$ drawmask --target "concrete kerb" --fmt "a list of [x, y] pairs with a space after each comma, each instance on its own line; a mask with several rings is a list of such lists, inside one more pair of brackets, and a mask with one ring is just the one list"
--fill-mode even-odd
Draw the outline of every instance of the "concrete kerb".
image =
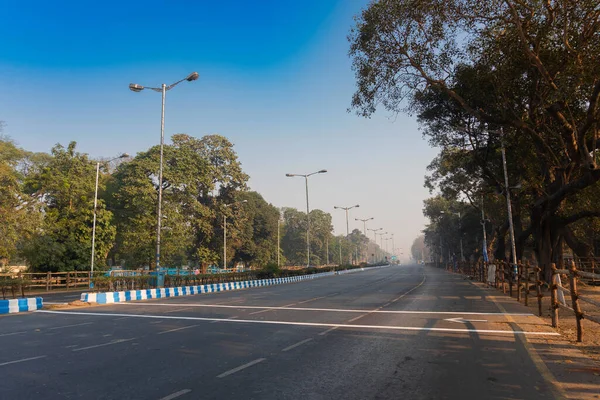
[[[328, 272], [306, 275], [282, 278], [275, 278], [258, 280], [201, 285], [170, 288], [150, 289], [95, 293], [81, 293], [81, 301], [90, 303], [105, 304], [172, 297], [212, 293], [233, 290], [237, 290], [255, 287], [259, 287], [298, 282], [322, 277], [364, 271], [365, 268], [354, 269], [335, 272]], [[369, 267], [368, 270], [387, 267], [386, 265], [381, 267]]]
[[36, 297], [34, 298], [25, 298], [4, 300], [0, 300], [0, 314], [9, 314], [16, 313], [33, 311], [37, 310], [42, 309], [43, 305], [43, 299], [40, 297]]

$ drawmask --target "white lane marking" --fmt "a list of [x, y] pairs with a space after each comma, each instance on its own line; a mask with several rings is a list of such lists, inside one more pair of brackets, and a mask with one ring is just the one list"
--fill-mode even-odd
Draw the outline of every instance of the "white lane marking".
[[426, 311], [404, 310], [378, 310], [374, 311], [357, 309], [317, 308], [310, 308], [282, 306], [256, 306], [242, 305], [238, 306], [213, 304], [189, 304], [189, 305], [178, 303], [174, 304], [162, 303], [139, 303], [114, 303], [114, 305], [147, 306], [178, 306], [195, 307], [218, 308], [250, 309], [273, 310], [308, 311], [331, 312], [364, 313], [369, 312], [391, 314], [411, 314], [446, 315], [466, 315], [509, 316], [535, 316], [531, 313], [475, 312], [451, 311]]
[[487, 320], [478, 320], [466, 319], [459, 317], [456, 318], [444, 319], [444, 321], [454, 322], [457, 323], [461, 323], [465, 324], [468, 322], [487, 322]]
[[230, 370], [223, 373], [217, 376], [217, 378], [223, 378], [230, 375], [235, 373], [252, 366], [266, 360], [266, 358], [260, 358]]
[[293, 305], [295, 305], [298, 303], [292, 303], [287, 305], [274, 307], [260, 307], [264, 310], [261, 311], [253, 312], [248, 315], [253, 315], [268, 312], [273, 310], [286, 309], [292, 309], [287, 307], [289, 307]]
[[322, 336], [327, 334], [328, 333], [337, 329], [339, 328], [337, 327], [334, 327], [330, 328], [318, 334], [318, 335]]
[[312, 338], [308, 338], [297, 343], [282, 349], [282, 352], [286, 352], [313, 340]]
[[353, 318], [347, 321], [348, 322], [353, 322], [369, 314], [363, 314], [365, 315], [361, 315]]
[[560, 336], [560, 334], [555, 332], [534, 332], [524, 331], [502, 330], [467, 329], [449, 328], [417, 327], [366, 325], [358, 325], [327, 323], [300, 322], [267, 320], [250, 320], [226, 318], [222, 319], [217, 318], [199, 317], [173, 316], [138, 314], [93, 313], [43, 310], [39, 310], [35, 312], [57, 314], [87, 315], [102, 316], [109, 316], [111, 317], [128, 315], [134, 318], [163, 319], [222, 322], [263, 324], [301, 326], [326, 327], [349, 328], [385, 330], [427, 331], [467, 333], [472, 332], [479, 333], [504, 334], [515, 335], [513, 334], [528, 335], [553, 336]]
[[54, 330], [66, 328], [81, 326], [90, 325], [94, 323], [92, 322], [87, 322], [85, 323], [73, 324], [69, 325], [47, 328], [47, 330]]
[[3, 366], [18, 363], [34, 360], [44, 358], [48, 356], [44, 355], [42, 356], [40, 356], [23, 359], [0, 363], [0, 366]]
[[184, 389], [177, 392], [171, 394], [160, 399], [158, 400], [171, 400], [181, 396], [190, 392], [191, 392], [191, 389]]
[[167, 333], [179, 331], [183, 330], [188, 329], [199, 326], [200, 325], [190, 325], [192, 326], [187, 326], [173, 329], [165, 331], [159, 332], [158, 335], [166, 334]]
[[21, 331], [19, 332], [14, 332], [10, 333], [0, 334], [0, 337], [16, 335], [21, 334], [27, 333], [25, 331]]
[[[211, 322], [210, 323], [212, 324], [220, 322], [222, 320], [216, 320]], [[229, 317], [229, 319], [235, 319], [239, 317], [240, 316], [231, 316], [233, 317]]]
[[173, 313], [181, 311], [187, 310], [187, 308], [180, 308], [176, 309], [167, 311], [164, 312], [166, 313]]
[[303, 304], [309, 302], [314, 301], [328, 297], [329, 296], [320, 296], [322, 297], [317, 297], [302, 301], [301, 301], [296, 304]]
[[153, 321], [149, 323], [152, 324], [159, 324], [165, 321], [160, 320], [158, 321]]
[[80, 348], [76, 348], [72, 350], [74, 352], [86, 350], [101, 347], [117, 344], [133, 340], [135, 340], [135, 338], [131, 338], [127, 339], [119, 339], [106, 343], [95, 345]]

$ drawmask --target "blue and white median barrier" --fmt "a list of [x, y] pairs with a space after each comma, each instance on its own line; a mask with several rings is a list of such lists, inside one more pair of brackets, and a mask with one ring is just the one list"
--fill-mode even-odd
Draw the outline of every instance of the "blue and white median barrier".
[[43, 299], [39, 297], [34, 298], [25, 298], [4, 300], [0, 300], [0, 314], [8, 314], [33, 311], [37, 310], [42, 309], [43, 305]]
[[[355, 269], [336, 272], [327, 272], [305, 275], [281, 278], [276, 278], [257, 280], [200, 285], [169, 288], [165, 288], [134, 290], [114, 292], [90, 293], [81, 293], [81, 301], [84, 302], [102, 304], [108, 304], [141, 300], [165, 298], [218, 292], [243, 289], [255, 287], [259, 287], [298, 282], [326, 276], [336, 275], [364, 271], [364, 267]], [[367, 269], [375, 269], [383, 267], [371, 267]]]

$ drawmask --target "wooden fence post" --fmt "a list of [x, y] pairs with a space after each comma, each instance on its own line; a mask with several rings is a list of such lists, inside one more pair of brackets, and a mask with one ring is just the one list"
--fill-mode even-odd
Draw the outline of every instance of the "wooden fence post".
[[528, 260], [525, 264], [524, 268], [525, 270], [525, 297], [524, 302], [525, 306], [528, 306], [528, 299], [530, 282], [529, 277], [529, 262]]
[[557, 300], [557, 294], [558, 288], [557, 290], [556, 276], [558, 275], [556, 265], [552, 262], [552, 276], [550, 285], [551, 293], [551, 301], [550, 308], [551, 306], [552, 327], [558, 328], [558, 308], [559, 308]]
[[68, 290], [70, 286], [71, 276], [71, 272], [67, 272], [66, 279], [66, 289]]
[[517, 292], [517, 301], [520, 302], [521, 298], [521, 275], [523, 268], [521, 264], [517, 264], [517, 284], [516, 288]]
[[577, 342], [582, 342], [583, 333], [583, 329], [581, 321], [583, 318], [583, 313], [582, 313], [578, 299], [577, 282], [577, 272], [576, 267], [574, 262], [571, 263], [569, 278], [570, 280], [570, 289], [572, 304], [576, 319], [577, 331]]
[[51, 274], [52, 273], [48, 271], [47, 273], [46, 280], [46, 291], [49, 291], [50, 289]]
[[537, 266], [535, 272], [536, 270], [536, 290], [538, 302], [538, 313], [541, 318], [542, 315], [542, 300], [543, 296], [541, 288], [542, 288], [541, 273], [542, 269], [538, 266]]

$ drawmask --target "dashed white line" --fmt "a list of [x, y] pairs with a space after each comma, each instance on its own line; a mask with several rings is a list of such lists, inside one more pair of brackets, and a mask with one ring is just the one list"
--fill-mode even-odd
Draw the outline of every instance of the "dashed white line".
[[82, 323], [69, 325], [54, 327], [46, 329], [48, 330], [54, 330], [66, 328], [82, 326], [93, 324], [93, 322], [85, 322], [87, 323]]
[[131, 338], [127, 339], [119, 339], [106, 343], [95, 345], [80, 348], [76, 348], [72, 350], [74, 352], [86, 350], [101, 347], [117, 344], [130, 341], [135, 340], [135, 338]]
[[230, 370], [223, 373], [217, 376], [217, 378], [223, 378], [230, 375], [240, 371], [257, 364], [266, 360], [266, 358], [260, 358]]
[[19, 332], [14, 332], [10, 333], [0, 334], [0, 337], [16, 335], [21, 334], [27, 333], [25, 331], [21, 331]]
[[297, 343], [282, 349], [282, 352], [286, 352], [304, 344], [313, 340], [312, 338], [308, 338]]
[[[287, 307], [289, 307], [298, 304], [296, 303], [292, 303], [287, 305], [275, 307], [259, 307], [264, 309], [261, 311], [260, 311], [249, 313], [249, 315], [253, 315], [268, 312], [274, 310], [286, 309], [285, 310], [291, 309]], [[249, 307], [242, 307], [245, 308], [251, 308]], [[257, 307], [252, 307], [255, 308]]]
[[[215, 320], [211, 322], [210, 323], [212, 324], [224, 321], [221, 319], [217, 319], [219, 320]], [[240, 317], [238, 316], [233, 316], [231, 317], [227, 318], [229, 319], [235, 319]]]
[[166, 334], [167, 333], [179, 331], [183, 330], [188, 329], [199, 326], [200, 325], [190, 325], [192, 326], [187, 326], [173, 329], [165, 331], [159, 332], [158, 335]]
[[177, 392], [171, 394], [160, 399], [158, 400], [172, 400], [176, 398], [191, 392], [191, 389], [184, 389]]
[[40, 356], [28, 358], [17, 360], [1, 363], [0, 362], [0, 366], [10, 365], [12, 364], [19, 363], [23, 362], [30, 361], [47, 357], [46, 355], [41, 355], [43, 356]]
[[330, 332], [339, 328], [336, 326], [334, 327], [330, 328], [318, 334], [319, 335], [321, 336], [325, 335]]

